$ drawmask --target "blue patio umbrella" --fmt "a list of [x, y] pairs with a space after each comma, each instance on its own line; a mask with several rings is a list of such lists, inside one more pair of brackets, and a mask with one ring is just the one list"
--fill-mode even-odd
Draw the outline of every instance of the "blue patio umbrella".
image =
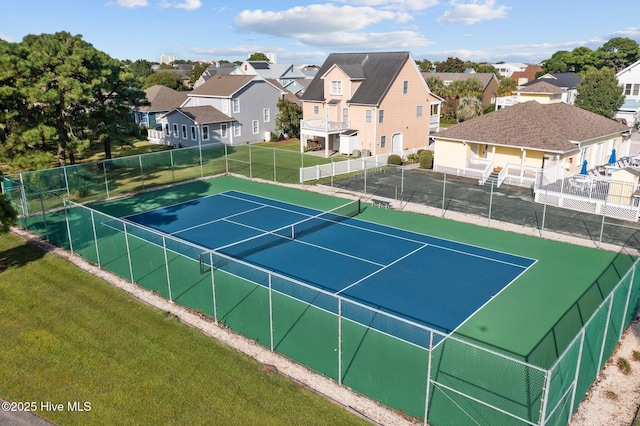
[[616, 157], [616, 151], [617, 150], [613, 149], [611, 155], [609, 159], [609, 164], [615, 164], [617, 160]]
[[587, 160], [584, 160], [580, 172], [581, 175], [586, 175], [588, 174], [587, 169]]

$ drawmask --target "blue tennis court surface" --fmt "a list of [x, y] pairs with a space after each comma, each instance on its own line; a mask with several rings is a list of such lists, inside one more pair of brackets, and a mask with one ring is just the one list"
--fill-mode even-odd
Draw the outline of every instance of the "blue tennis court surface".
[[235, 191], [230, 191], [203, 198], [130, 216], [125, 219], [275, 272], [369, 306], [425, 325], [446, 333], [452, 332], [485, 304], [534, 264], [535, 260], [368, 222], [353, 218], [349, 212], [356, 204], [345, 206], [345, 211], [326, 213], [305, 207]]

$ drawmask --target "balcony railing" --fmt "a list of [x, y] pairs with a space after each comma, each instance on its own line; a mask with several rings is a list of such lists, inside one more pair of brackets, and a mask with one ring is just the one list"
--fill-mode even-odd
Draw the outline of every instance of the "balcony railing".
[[309, 120], [301, 120], [301, 131], [304, 132], [305, 130], [312, 131], [323, 131], [329, 133], [338, 133], [345, 130], [349, 129], [349, 121], [327, 121], [324, 119], [313, 119]]

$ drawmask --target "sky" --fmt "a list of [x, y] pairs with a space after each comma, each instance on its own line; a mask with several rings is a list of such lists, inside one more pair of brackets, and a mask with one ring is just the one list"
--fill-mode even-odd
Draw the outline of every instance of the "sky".
[[0, 0], [0, 39], [19, 43], [28, 34], [50, 34], [63, 31], [82, 36], [83, 40], [114, 58], [159, 62], [162, 54], [173, 55], [182, 60], [215, 60], [242, 61], [254, 52], [275, 53], [277, 63], [321, 65], [330, 53], [342, 52], [409, 51], [416, 60], [442, 61], [450, 57], [477, 62], [513, 62], [538, 63], [558, 51], [584, 46], [595, 50], [611, 38], [626, 37], [640, 42], [640, 20], [637, 13], [640, 9], [637, 0], [616, 0], [611, 3], [593, 0], [390, 0], [335, 0], [331, 2], [295, 0], [266, 1], [262, 0], [227, 1], [211, 0]]

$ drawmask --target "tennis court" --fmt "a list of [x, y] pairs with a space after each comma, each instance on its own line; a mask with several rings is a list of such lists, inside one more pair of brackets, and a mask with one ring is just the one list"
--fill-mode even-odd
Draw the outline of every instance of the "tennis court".
[[[536, 260], [372, 223], [354, 218], [360, 211], [360, 201], [354, 201], [327, 212], [236, 191], [229, 191], [129, 216], [125, 219], [205, 248], [249, 263], [343, 297], [448, 334], [455, 330], [480, 308], [532, 266]], [[210, 268], [209, 256], [203, 256], [203, 262]], [[218, 264], [213, 267], [225, 269], [225, 263]]]

